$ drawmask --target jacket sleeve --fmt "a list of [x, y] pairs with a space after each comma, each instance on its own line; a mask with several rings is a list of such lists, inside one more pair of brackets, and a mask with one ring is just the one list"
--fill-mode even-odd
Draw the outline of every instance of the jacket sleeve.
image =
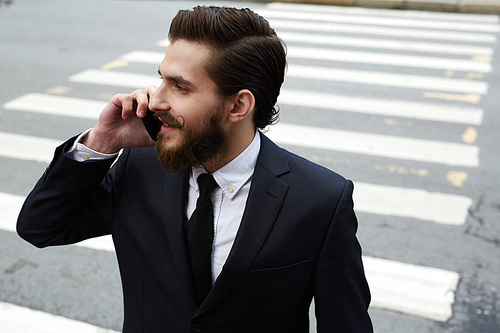
[[25, 201], [17, 221], [17, 232], [25, 240], [38, 247], [57, 245], [72, 244], [90, 238], [104, 235], [110, 233], [111, 224], [119, 195], [120, 173], [118, 163], [110, 170], [113, 160], [78, 162], [66, 157], [64, 150], [71, 145], [74, 138], [57, 148], [53, 159], [43, 175]]
[[318, 333], [337, 332], [360, 332], [364, 333], [373, 332], [372, 324], [368, 312], [369, 303], [371, 298], [362, 263], [361, 250], [356, 234], [358, 223], [354, 212], [352, 199], [353, 185], [351, 181], [347, 181], [337, 207], [319, 257], [315, 275], [315, 287], [314, 294]]

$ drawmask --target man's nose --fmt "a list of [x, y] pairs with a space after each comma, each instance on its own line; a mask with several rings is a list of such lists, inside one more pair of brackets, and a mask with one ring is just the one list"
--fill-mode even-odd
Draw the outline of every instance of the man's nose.
[[169, 111], [170, 109], [170, 105], [167, 100], [167, 97], [164, 91], [163, 93], [160, 85], [160, 88], [150, 97], [148, 106], [151, 111], [156, 112]]

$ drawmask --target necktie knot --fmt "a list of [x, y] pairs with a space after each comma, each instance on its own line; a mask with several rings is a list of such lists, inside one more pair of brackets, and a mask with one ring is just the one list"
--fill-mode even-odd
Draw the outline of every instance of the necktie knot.
[[213, 175], [205, 173], [203, 173], [198, 176], [197, 180], [199, 187], [200, 192], [199, 197], [200, 198], [204, 199], [208, 199], [212, 193], [214, 189], [218, 187], [218, 185], [213, 176]]

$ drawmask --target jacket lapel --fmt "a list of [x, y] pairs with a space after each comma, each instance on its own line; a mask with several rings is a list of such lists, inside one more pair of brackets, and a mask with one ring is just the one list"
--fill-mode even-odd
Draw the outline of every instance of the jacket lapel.
[[250, 190], [242, 220], [232, 248], [223, 269], [207, 297], [196, 314], [201, 314], [214, 305], [228, 293], [239, 281], [246, 274], [265, 241], [272, 228], [281, 208], [284, 199], [288, 190], [288, 185], [280, 180], [278, 176], [288, 172], [289, 168], [283, 151], [263, 135], [261, 133], [261, 148], [255, 169]]
[[163, 219], [170, 248], [181, 282], [185, 284], [185, 290], [188, 290], [194, 301], [194, 293], [192, 277], [183, 225], [186, 218], [185, 214], [189, 188], [189, 171], [181, 174], [171, 173], [167, 173], [164, 185], [163, 200]]

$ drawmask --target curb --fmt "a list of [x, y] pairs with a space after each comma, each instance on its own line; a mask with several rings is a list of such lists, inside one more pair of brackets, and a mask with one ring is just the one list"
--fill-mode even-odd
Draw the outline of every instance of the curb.
[[[375, 7], [377, 8], [400, 9], [422, 10], [452, 12], [469, 13], [494, 14], [500, 14], [500, 0], [283, 0], [280, 2], [315, 4], [346, 6]], [[264, 1], [268, 2], [272, 1]]]

